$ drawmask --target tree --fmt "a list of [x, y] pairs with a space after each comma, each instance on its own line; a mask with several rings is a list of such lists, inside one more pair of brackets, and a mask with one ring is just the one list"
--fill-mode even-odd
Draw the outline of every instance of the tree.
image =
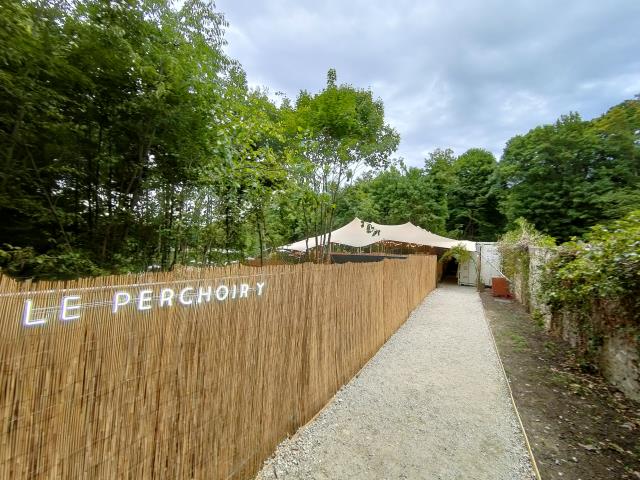
[[[337, 202], [345, 187], [353, 181], [360, 168], [377, 169], [389, 165], [391, 153], [395, 151], [399, 142], [399, 135], [384, 122], [384, 110], [382, 101], [373, 99], [372, 91], [357, 89], [349, 85], [336, 85], [336, 70], [329, 70], [326, 89], [315, 95], [302, 91], [296, 102], [295, 111], [289, 112], [289, 154], [298, 161], [291, 171], [304, 193], [300, 197], [302, 202], [300, 206], [304, 210], [306, 236], [323, 234], [333, 229]], [[330, 232], [323, 248], [323, 258], [329, 254]]]
[[608, 116], [591, 122], [584, 121], [575, 113], [561, 117], [555, 124], [538, 127], [526, 134], [512, 138], [507, 144], [499, 168], [499, 179], [506, 193], [503, 198], [502, 209], [511, 223], [518, 217], [523, 217], [535, 224], [536, 228], [561, 240], [585, 233], [590, 226], [615, 217], [626, 211], [637, 197], [637, 190], [640, 183], [638, 173], [638, 152], [637, 133], [640, 128], [635, 115], [629, 115], [630, 122], [621, 127], [614, 127], [613, 116], [618, 114], [614, 112]]
[[640, 95], [633, 100], [627, 100], [613, 107], [606, 113], [592, 122], [593, 128], [604, 144], [604, 161], [599, 167], [602, 171], [601, 176], [607, 179], [609, 191], [604, 194], [602, 200], [605, 218], [620, 218], [637, 208], [640, 203]]
[[455, 160], [455, 156], [453, 150], [449, 149], [435, 149], [425, 160], [425, 165], [424, 169], [426, 174], [428, 183], [433, 196], [433, 209], [435, 217], [442, 219], [442, 223], [439, 228], [433, 231], [440, 234], [446, 234], [446, 222], [449, 215], [449, 197], [453, 182], [453, 174], [452, 167]]
[[373, 193], [374, 187], [373, 183], [379, 177], [373, 174], [368, 174], [358, 179], [354, 184], [347, 187], [338, 200], [335, 215], [337, 225], [345, 225], [356, 217], [366, 221], [374, 221], [379, 223], [383, 223], [380, 219], [382, 218], [379, 207]]
[[10, 0], [2, 4], [4, 30], [0, 37], [3, 54], [2, 88], [6, 94], [0, 104], [0, 142], [5, 167], [0, 178], [0, 213], [4, 220], [0, 230], [0, 242], [33, 249], [34, 255], [80, 259], [78, 274], [93, 271], [92, 264], [111, 271], [144, 268], [161, 258], [163, 265], [172, 265], [181, 251], [184, 225], [176, 220], [195, 207], [190, 197], [204, 166], [225, 157], [217, 142], [221, 81], [228, 62], [221, 52], [223, 18], [204, 1], [191, 0], [174, 10], [167, 1], [136, 1], [30, 2], [25, 4]]
[[[247, 89], [245, 73], [238, 69], [234, 69], [231, 76], [235, 81], [233, 88], [226, 89], [231, 93], [226, 110], [228, 119], [226, 129], [229, 143], [228, 149], [231, 153], [230, 162], [224, 164], [224, 169], [216, 177], [226, 229], [235, 222], [240, 229], [241, 224], [251, 223], [256, 232], [258, 256], [263, 260], [267, 241], [270, 236], [267, 216], [277, 193], [289, 188], [289, 180], [285, 166], [284, 149], [285, 143], [281, 112], [268, 98], [264, 91]], [[243, 246], [236, 243], [235, 248], [241, 250]], [[232, 199], [227, 199], [229, 192], [233, 192]], [[229, 240], [225, 248], [232, 248]]]
[[451, 166], [452, 181], [448, 198], [448, 204], [449, 216], [447, 225], [450, 232], [458, 232], [462, 238], [472, 240], [491, 241], [495, 240], [504, 227], [504, 217], [499, 211], [494, 187], [497, 164], [495, 158], [490, 152], [480, 149], [470, 149], [455, 159]]

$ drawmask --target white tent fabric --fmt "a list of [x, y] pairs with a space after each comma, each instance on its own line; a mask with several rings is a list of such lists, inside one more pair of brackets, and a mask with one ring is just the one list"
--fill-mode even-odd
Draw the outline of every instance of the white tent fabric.
[[[416, 226], [409, 222], [401, 225], [383, 225], [372, 222], [366, 222], [356, 218], [348, 224], [332, 232], [330, 242], [355, 247], [362, 247], [383, 241], [390, 241], [444, 248], [450, 248], [457, 245], [462, 245], [466, 250], [476, 252], [476, 242], [452, 239], [440, 236]], [[279, 248], [282, 250], [303, 251], [316, 247], [316, 237], [311, 237]], [[317, 237], [319, 247], [329, 240], [329, 235], [325, 234]]]

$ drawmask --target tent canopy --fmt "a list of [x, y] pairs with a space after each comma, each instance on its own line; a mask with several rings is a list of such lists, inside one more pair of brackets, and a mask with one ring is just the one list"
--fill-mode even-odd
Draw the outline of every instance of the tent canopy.
[[[348, 224], [331, 232], [330, 242], [355, 247], [364, 247], [378, 242], [389, 241], [443, 248], [451, 248], [457, 245], [462, 245], [467, 251], [476, 251], [476, 243], [469, 241], [452, 239], [440, 236], [416, 226], [409, 222], [399, 225], [383, 225], [372, 222], [363, 221], [356, 217]], [[311, 237], [279, 248], [283, 250], [304, 251], [319, 246], [323, 246], [329, 239], [329, 234], [317, 236], [318, 245], [316, 245], [316, 237]]]

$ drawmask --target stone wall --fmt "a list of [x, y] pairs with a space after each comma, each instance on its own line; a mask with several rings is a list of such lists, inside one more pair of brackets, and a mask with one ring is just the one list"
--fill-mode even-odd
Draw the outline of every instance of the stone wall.
[[536, 247], [529, 248], [529, 272], [527, 284], [529, 292], [528, 298], [529, 300], [529, 310], [541, 316], [547, 329], [550, 328], [552, 314], [549, 308], [544, 302], [541, 295], [541, 276], [545, 265], [555, 255], [555, 249]]
[[[613, 305], [602, 305], [595, 302], [588, 317], [588, 323], [593, 328], [607, 330], [602, 339], [602, 344], [595, 346], [596, 354], [594, 359], [603, 376], [613, 385], [617, 387], [630, 398], [640, 401], [640, 335], [637, 329], [621, 327], [607, 328], [608, 320], [620, 314]], [[593, 350], [594, 346], [587, 343], [591, 340], [586, 332], [584, 317], [568, 312], [552, 312], [542, 299], [541, 276], [544, 266], [554, 256], [554, 249], [535, 247], [529, 247], [529, 260], [511, 279], [511, 288], [515, 298], [526, 307], [529, 312], [543, 321], [546, 330], [561, 337], [573, 347], [584, 351], [588, 346]], [[615, 320], [614, 324], [625, 324]]]
[[640, 401], [640, 357], [639, 353], [640, 349], [637, 332], [627, 331], [620, 329], [615, 332], [611, 335], [605, 338], [601, 351], [600, 366], [604, 377], [628, 396], [636, 401]]

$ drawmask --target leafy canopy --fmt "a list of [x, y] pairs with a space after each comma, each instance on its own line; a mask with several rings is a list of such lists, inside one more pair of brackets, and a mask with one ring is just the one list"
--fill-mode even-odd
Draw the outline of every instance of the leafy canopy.
[[604, 221], [620, 217], [638, 205], [640, 190], [640, 100], [628, 100], [613, 108], [603, 116], [592, 121], [584, 121], [575, 113], [563, 116], [553, 125], [540, 126], [523, 135], [519, 135], [508, 141], [499, 168], [499, 181], [503, 191], [501, 207], [511, 223], [520, 216], [526, 218], [539, 229], [563, 241], [586, 233], [590, 227]]

